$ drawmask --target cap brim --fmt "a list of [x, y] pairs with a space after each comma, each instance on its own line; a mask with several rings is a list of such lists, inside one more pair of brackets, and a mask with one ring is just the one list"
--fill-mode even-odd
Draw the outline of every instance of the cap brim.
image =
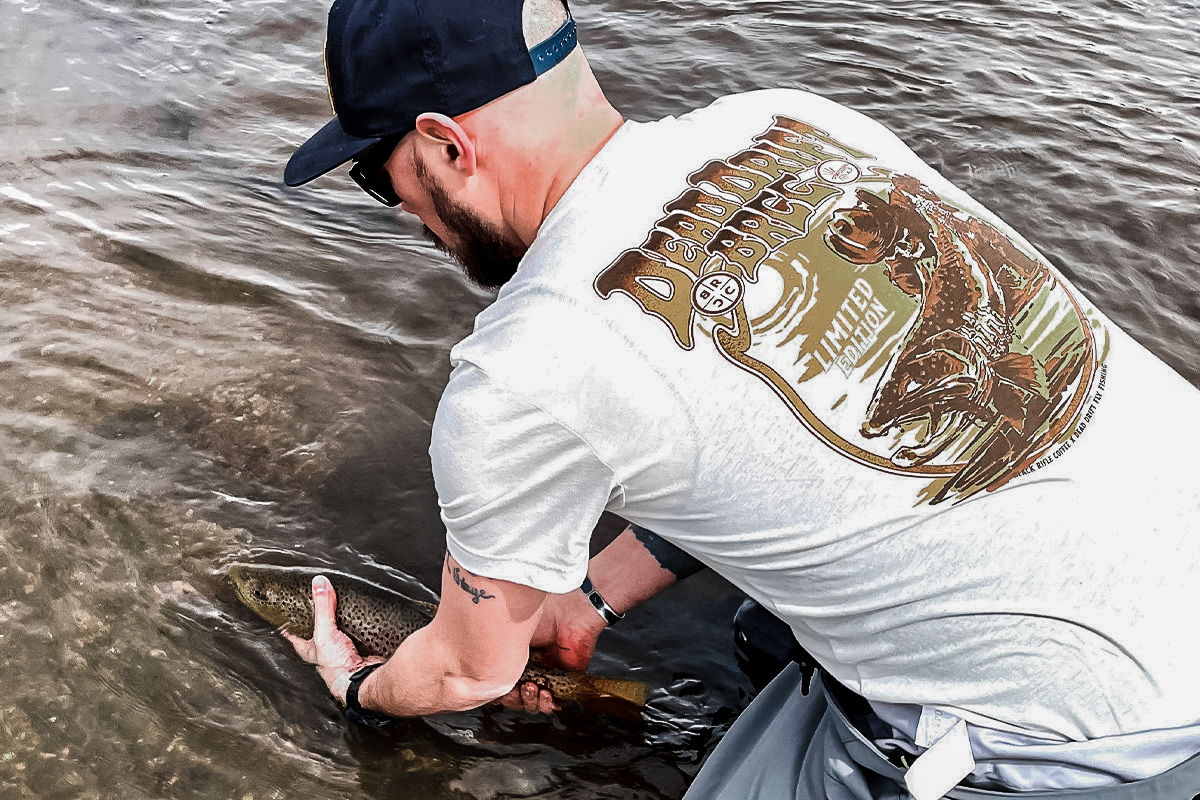
[[336, 116], [294, 152], [285, 168], [284, 179], [287, 186], [297, 186], [308, 182], [347, 162], [381, 140], [381, 137], [361, 138], [346, 134]]

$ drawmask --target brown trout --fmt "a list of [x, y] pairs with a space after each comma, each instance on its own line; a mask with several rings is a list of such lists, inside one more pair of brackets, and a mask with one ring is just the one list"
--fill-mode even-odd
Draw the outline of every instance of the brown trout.
[[[336, 571], [266, 565], [236, 565], [228, 569], [227, 574], [239, 599], [267, 622], [297, 636], [310, 638], [313, 630], [312, 579], [319, 574], [325, 575], [333, 585], [337, 599], [336, 621], [339, 628], [353, 640], [362, 655], [376, 655], [388, 658], [408, 636], [431, 621], [437, 609], [437, 604], [410, 598], [400, 593]], [[649, 686], [641, 681], [601, 677], [585, 673], [574, 673], [530, 664], [520, 678], [520, 682], [531, 682], [550, 691], [556, 700], [578, 701], [603, 698], [616, 698], [640, 706], [645, 704]]]

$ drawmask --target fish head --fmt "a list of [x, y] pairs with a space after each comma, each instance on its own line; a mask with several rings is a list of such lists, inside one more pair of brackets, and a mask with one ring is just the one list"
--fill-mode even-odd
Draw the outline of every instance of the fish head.
[[228, 568], [227, 573], [238, 599], [262, 618], [273, 625], [300, 636], [311, 636], [312, 628], [311, 578], [283, 568], [242, 564]]

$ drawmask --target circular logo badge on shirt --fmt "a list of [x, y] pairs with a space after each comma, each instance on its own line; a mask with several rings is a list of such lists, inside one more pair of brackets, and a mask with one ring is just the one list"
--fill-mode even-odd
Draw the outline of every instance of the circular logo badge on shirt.
[[740, 278], [732, 273], [721, 271], [708, 274], [697, 281], [692, 290], [692, 304], [698, 313], [708, 316], [717, 316], [728, 312], [742, 299], [744, 287]]
[[822, 162], [817, 167], [818, 177], [825, 182], [833, 184], [851, 184], [858, 180], [861, 174], [860, 169], [853, 163], [839, 159], [831, 159]]

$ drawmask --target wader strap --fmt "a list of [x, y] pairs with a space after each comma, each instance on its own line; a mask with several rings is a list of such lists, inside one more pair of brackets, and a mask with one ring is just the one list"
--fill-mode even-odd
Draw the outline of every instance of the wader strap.
[[[953, 800], [1106, 800], [1200, 800], [1200, 754], [1161, 774], [1141, 780], [1113, 786], [1090, 789], [1072, 789], [1026, 792], [1002, 792], [957, 786], [944, 796]], [[904, 787], [905, 769], [891, 762], [860, 729], [853, 724], [845, 709], [866, 701], [824, 673], [819, 672], [821, 686], [828, 703], [828, 715], [852, 759], [861, 767], [890, 779]]]

